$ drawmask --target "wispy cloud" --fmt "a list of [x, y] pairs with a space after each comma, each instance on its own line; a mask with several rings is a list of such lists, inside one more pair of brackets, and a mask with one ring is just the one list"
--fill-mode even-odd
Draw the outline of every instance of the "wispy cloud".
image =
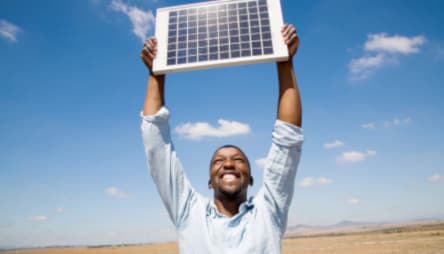
[[369, 34], [368, 39], [365, 44], [365, 50], [367, 51], [384, 52], [404, 54], [406, 55], [419, 52], [418, 46], [422, 45], [426, 42], [426, 38], [424, 36], [406, 37], [397, 35], [391, 36], [386, 35], [388, 34], [382, 33], [377, 34]]
[[372, 157], [376, 155], [376, 151], [372, 150], [367, 150], [369, 151], [363, 152], [355, 151], [345, 152], [338, 156], [337, 161], [341, 163], [350, 163], [359, 162], [364, 160], [370, 157]]
[[111, 187], [106, 188], [104, 192], [109, 196], [115, 198], [120, 198], [120, 199], [124, 198], [128, 198], [129, 196], [129, 194], [121, 190], [116, 187], [113, 186]]
[[371, 73], [376, 69], [382, 66], [385, 62], [385, 55], [383, 54], [378, 54], [374, 56], [365, 56], [357, 59], [353, 59], [348, 66], [352, 81], [353, 80], [359, 80], [368, 78]]
[[262, 169], [265, 167], [266, 161], [266, 157], [263, 158], [262, 158], [255, 160], [256, 167], [257, 166]]
[[153, 30], [155, 22], [155, 18], [151, 10], [145, 11], [137, 7], [128, 5], [120, 0], [113, 0], [111, 3], [111, 9], [117, 12], [121, 12], [127, 15], [131, 22], [133, 27], [132, 32], [143, 42], [148, 37], [148, 33]]
[[326, 143], [322, 146], [326, 149], [330, 149], [340, 147], [344, 145], [344, 143], [343, 142], [339, 140], [335, 140], [334, 142], [330, 143]]
[[5, 20], [0, 20], [0, 37], [2, 37], [9, 41], [14, 42], [18, 41], [17, 40], [17, 35], [20, 30], [21, 32], [21, 29], [17, 26]]
[[376, 34], [367, 34], [367, 40], [364, 45], [364, 49], [367, 54], [359, 58], [351, 60], [348, 66], [349, 69], [350, 79], [355, 80], [367, 79], [376, 69], [388, 63], [394, 62], [398, 62], [398, 55], [407, 55], [420, 52], [420, 46], [424, 44], [427, 40], [424, 36], [419, 36], [409, 37], [397, 35], [390, 36], [384, 33], [380, 33]]
[[56, 212], [58, 213], [62, 213], [66, 210], [65, 209], [61, 207], [57, 207], [59, 208], [56, 208]]
[[333, 182], [333, 179], [325, 178], [326, 177], [321, 177], [316, 179], [316, 178], [309, 177], [305, 177], [300, 183], [299, 185], [302, 187], [310, 187], [320, 185], [324, 185], [329, 184]]
[[433, 183], [444, 182], [444, 176], [439, 174], [435, 174], [431, 176], [428, 179], [428, 181]]
[[389, 120], [384, 122], [384, 126], [388, 128], [391, 127], [397, 126], [404, 125], [411, 123], [412, 119], [409, 117], [405, 117], [407, 118], [401, 118], [403, 119], [397, 118], [393, 118], [395, 119]]
[[351, 205], [358, 205], [361, 201], [357, 198], [351, 198], [347, 200], [347, 203]]
[[48, 219], [49, 218], [45, 215], [38, 215], [31, 217], [31, 220], [34, 221], [47, 221]]
[[198, 140], [204, 137], [224, 137], [249, 134], [250, 132], [250, 125], [234, 121], [231, 121], [223, 119], [218, 119], [218, 126], [213, 126], [205, 122], [187, 123], [177, 126], [175, 130], [180, 135], [188, 139]]
[[361, 127], [365, 129], [375, 129], [376, 127], [377, 126], [373, 123], [364, 123], [366, 124], [361, 124]]

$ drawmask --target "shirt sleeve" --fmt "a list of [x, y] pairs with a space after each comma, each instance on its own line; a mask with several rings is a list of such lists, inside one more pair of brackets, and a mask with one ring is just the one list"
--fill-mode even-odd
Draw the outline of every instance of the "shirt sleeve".
[[167, 209], [170, 217], [176, 227], [179, 227], [188, 214], [190, 209], [190, 200], [193, 196], [194, 191], [189, 182], [186, 176], [181, 163], [177, 156], [173, 145], [171, 139], [169, 123], [169, 118], [170, 114], [167, 108], [163, 107], [154, 115], [149, 115], [145, 116], [141, 113], [142, 122], [141, 129], [147, 162], [148, 167], [152, 177], [156, 185], [162, 200]]
[[288, 210], [292, 199], [295, 183], [295, 178], [301, 154], [301, 148], [303, 141], [302, 129], [294, 125], [278, 120], [276, 121], [272, 135], [272, 144], [267, 157], [266, 163], [264, 167], [264, 175], [263, 196], [266, 202], [272, 211], [274, 218], [284, 234], [287, 224]]

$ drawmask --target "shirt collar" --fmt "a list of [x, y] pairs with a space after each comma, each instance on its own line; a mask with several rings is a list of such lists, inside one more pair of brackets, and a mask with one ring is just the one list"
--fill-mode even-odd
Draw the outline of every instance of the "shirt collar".
[[[244, 202], [240, 204], [239, 208], [239, 212], [234, 217], [239, 215], [245, 213], [250, 210], [254, 207], [253, 198], [254, 197], [250, 197]], [[214, 205], [214, 200], [211, 200], [208, 205], [207, 208], [207, 216], [214, 217], [212, 218], [221, 217], [227, 217], [219, 212], [215, 204]]]

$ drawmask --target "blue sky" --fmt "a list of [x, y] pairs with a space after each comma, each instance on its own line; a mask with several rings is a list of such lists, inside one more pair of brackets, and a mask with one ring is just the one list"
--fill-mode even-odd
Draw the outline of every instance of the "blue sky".
[[[139, 115], [146, 88], [147, 71], [139, 58], [143, 38], [154, 35], [155, 8], [192, 2], [175, 0], [143, 0], [37, 1], [5, 0], [0, 2], [0, 236], [0, 246], [13, 247], [51, 245], [151, 242], [174, 239], [174, 231], [147, 170], [139, 128]], [[364, 221], [396, 221], [426, 218], [444, 218], [444, 139], [442, 134], [444, 109], [444, 32], [442, 24], [443, 1], [351, 1], [295, 1], [283, 0], [282, 5], [285, 22], [296, 24], [302, 43], [294, 62], [303, 102], [303, 124], [305, 139], [288, 225], [304, 224], [321, 225], [332, 224], [345, 219]], [[166, 101], [172, 113], [171, 123], [176, 149], [195, 188], [208, 196], [212, 194], [206, 187], [211, 152], [221, 144], [232, 143], [242, 147], [252, 162], [256, 183], [248, 194], [253, 195], [261, 184], [261, 160], [268, 151], [273, 123], [276, 117], [277, 81], [275, 63], [267, 63], [172, 74], [167, 76]]]

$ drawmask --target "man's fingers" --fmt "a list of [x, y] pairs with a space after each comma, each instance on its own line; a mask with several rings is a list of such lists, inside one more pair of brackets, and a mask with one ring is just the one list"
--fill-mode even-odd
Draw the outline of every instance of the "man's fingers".
[[289, 25], [288, 24], [284, 25], [281, 32], [282, 32], [283, 37], [286, 44], [288, 44], [293, 40], [295, 39], [297, 35], [296, 33], [296, 29], [293, 25]]

